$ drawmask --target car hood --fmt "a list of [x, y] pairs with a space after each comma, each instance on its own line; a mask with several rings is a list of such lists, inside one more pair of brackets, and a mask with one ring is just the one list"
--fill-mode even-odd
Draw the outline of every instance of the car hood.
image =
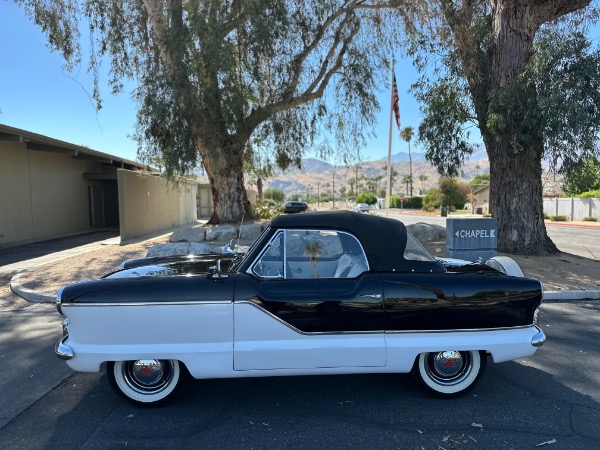
[[212, 254], [186, 255], [146, 258], [131, 260], [124, 262], [121, 266], [121, 270], [108, 274], [103, 278], [126, 278], [156, 276], [189, 275], [195, 275], [208, 273], [210, 267], [217, 265], [218, 260], [221, 262], [221, 271], [224, 273], [229, 273], [234, 263], [238, 261], [243, 257], [244, 253], [220, 254]]

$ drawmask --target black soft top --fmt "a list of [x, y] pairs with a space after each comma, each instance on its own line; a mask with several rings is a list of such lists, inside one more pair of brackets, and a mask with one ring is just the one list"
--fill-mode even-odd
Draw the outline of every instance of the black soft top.
[[437, 262], [406, 260], [404, 254], [407, 242], [407, 230], [402, 222], [384, 217], [348, 211], [321, 211], [288, 215], [279, 215], [272, 220], [271, 227], [276, 229], [287, 228], [305, 228], [332, 229], [349, 232], [359, 239], [365, 251], [371, 270], [379, 272], [445, 272], [443, 266]]

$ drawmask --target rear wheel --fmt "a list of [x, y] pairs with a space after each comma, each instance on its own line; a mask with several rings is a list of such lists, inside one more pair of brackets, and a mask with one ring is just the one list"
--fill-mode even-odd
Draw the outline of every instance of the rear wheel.
[[411, 373], [415, 382], [431, 396], [441, 398], [453, 398], [461, 396], [470, 391], [482, 377], [485, 371], [487, 359], [485, 352], [473, 351], [458, 351], [453, 350], [440, 352], [422, 353], [417, 357]]
[[112, 386], [122, 397], [139, 406], [156, 406], [165, 404], [173, 400], [183, 389], [189, 376], [187, 370], [178, 360], [151, 360], [141, 360], [109, 362], [107, 366], [107, 376]]

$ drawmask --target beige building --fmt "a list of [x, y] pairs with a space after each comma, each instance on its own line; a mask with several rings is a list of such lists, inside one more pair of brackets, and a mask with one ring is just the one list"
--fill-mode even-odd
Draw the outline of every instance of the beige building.
[[472, 193], [473, 199], [473, 209], [474, 213], [479, 214], [489, 214], [489, 203], [490, 189], [489, 185], [486, 185], [477, 190]]
[[0, 178], [0, 248], [88, 232], [104, 228], [119, 228], [123, 240], [163, 230], [196, 220], [196, 203], [197, 183], [183, 179], [178, 185], [168, 183], [159, 176], [143, 173], [147, 168], [142, 164], [23, 130], [0, 124], [0, 166], [2, 174]]

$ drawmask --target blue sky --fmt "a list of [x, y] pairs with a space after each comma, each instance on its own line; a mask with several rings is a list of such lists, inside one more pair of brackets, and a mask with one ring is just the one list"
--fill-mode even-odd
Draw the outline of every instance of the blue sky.
[[[84, 67], [79, 67], [70, 73], [63, 70], [63, 60], [59, 54], [51, 52], [41, 31], [29, 21], [22, 10], [13, 3], [0, 0], [0, 52], [2, 59], [0, 70], [0, 123], [30, 131], [132, 160], [136, 159], [137, 145], [132, 138], [135, 122], [135, 105], [128, 92], [113, 96], [104, 78], [101, 84], [103, 107], [98, 113], [91, 99], [92, 80]], [[418, 74], [409, 61], [399, 60], [396, 64], [396, 76], [400, 95], [401, 125], [418, 127], [421, 116], [417, 102], [409, 91], [410, 85], [417, 80]], [[364, 160], [378, 159], [387, 156], [389, 124], [389, 87], [383, 86], [378, 98], [383, 108], [377, 118], [376, 139], [370, 139], [362, 152]], [[397, 129], [394, 129], [394, 142], [392, 152], [407, 151], [407, 143], [399, 141]], [[412, 150], [419, 151], [413, 141]]]

